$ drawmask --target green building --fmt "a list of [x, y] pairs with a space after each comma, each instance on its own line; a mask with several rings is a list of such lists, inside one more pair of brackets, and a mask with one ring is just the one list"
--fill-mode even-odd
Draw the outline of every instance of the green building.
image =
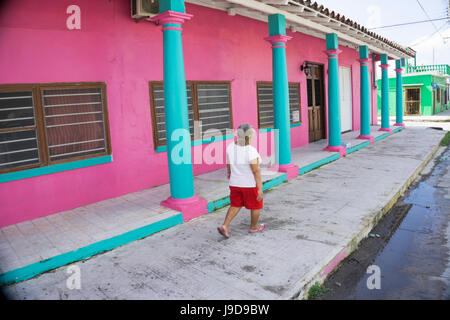
[[[403, 115], [433, 115], [449, 109], [450, 105], [449, 101], [450, 65], [426, 65], [424, 66], [407, 66], [404, 70], [402, 79], [403, 81]], [[389, 77], [389, 109], [390, 115], [395, 115], [396, 91], [396, 77]], [[378, 99], [378, 115], [381, 111], [381, 80], [377, 80], [378, 88], [377, 93]]]

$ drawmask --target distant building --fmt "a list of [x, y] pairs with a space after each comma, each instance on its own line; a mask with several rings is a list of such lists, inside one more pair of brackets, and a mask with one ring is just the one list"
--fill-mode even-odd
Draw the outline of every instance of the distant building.
[[[403, 109], [404, 115], [433, 115], [449, 109], [450, 65], [425, 65], [423, 66], [407, 66], [406, 72], [403, 76]], [[389, 79], [389, 99], [390, 103], [389, 108], [390, 115], [395, 115], [395, 107], [396, 81], [395, 76]], [[381, 80], [378, 80], [378, 114], [380, 114], [381, 106]]]

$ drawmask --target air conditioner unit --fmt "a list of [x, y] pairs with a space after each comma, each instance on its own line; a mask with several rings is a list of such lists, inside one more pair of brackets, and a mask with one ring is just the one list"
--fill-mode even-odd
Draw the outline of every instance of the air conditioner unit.
[[159, 0], [131, 0], [131, 17], [135, 19], [139, 20], [143, 18], [156, 16], [159, 12]]

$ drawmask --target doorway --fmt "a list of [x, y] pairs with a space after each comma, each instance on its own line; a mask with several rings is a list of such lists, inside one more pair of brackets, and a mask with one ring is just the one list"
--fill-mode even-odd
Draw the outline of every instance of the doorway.
[[309, 132], [309, 142], [313, 142], [322, 139], [326, 138], [325, 131], [325, 111], [324, 102], [323, 65], [313, 64], [308, 64], [309, 72], [307, 75], [307, 90], [308, 110]]
[[433, 115], [436, 114], [436, 93], [434, 89], [433, 90]]
[[369, 76], [370, 76], [369, 83], [370, 98], [369, 107], [369, 122], [371, 127], [373, 123], [372, 120], [372, 116], [373, 109], [372, 111], [373, 105], [373, 94], [374, 90], [373, 84], [374, 86], [373, 77], [373, 73], [371, 72], [370, 71]]
[[406, 88], [405, 91], [405, 115], [420, 115], [420, 101], [421, 99], [420, 94], [421, 96], [420, 88], [416, 87], [418, 88]]
[[352, 108], [352, 96], [351, 73], [351, 68], [339, 66], [339, 71], [340, 95], [341, 119], [341, 132], [351, 131], [353, 127], [352, 123], [353, 119]]

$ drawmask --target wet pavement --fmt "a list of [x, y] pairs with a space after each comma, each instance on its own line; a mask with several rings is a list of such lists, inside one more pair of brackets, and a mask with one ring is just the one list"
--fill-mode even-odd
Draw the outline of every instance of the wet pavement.
[[[450, 212], [450, 148], [442, 148], [440, 153], [434, 160], [434, 167], [427, 173], [423, 173], [421, 178], [410, 186], [409, 190], [383, 218], [380, 222], [360, 244], [359, 248], [344, 260], [340, 268], [327, 278], [323, 286], [331, 290], [318, 299], [450, 299], [450, 261], [449, 257], [450, 249], [450, 228], [449, 224]], [[380, 289], [373, 288], [378, 274]], [[368, 273], [369, 266], [379, 266], [375, 272], [372, 267]]]

